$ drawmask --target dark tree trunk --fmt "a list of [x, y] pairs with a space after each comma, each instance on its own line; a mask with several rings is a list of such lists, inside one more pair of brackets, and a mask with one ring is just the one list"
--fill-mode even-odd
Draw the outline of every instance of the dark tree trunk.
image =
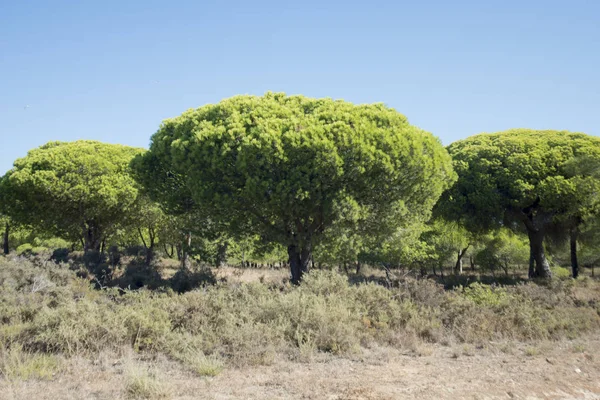
[[166, 243], [163, 245], [165, 253], [169, 258], [173, 258], [174, 254], [174, 246], [172, 244], [170, 245], [171, 249], [169, 253], [169, 251]]
[[191, 248], [191, 244], [192, 236], [191, 232], [188, 232], [185, 237], [185, 242], [183, 245], [181, 260], [181, 268], [184, 269], [189, 269], [190, 267], [189, 252]]
[[146, 254], [145, 261], [146, 265], [150, 265], [153, 261], [155, 256], [154, 245], [152, 245], [146, 250]]
[[469, 258], [471, 270], [474, 271], [475, 271], [475, 265], [474, 261], [473, 256], [470, 256]]
[[295, 245], [288, 245], [288, 253], [290, 266], [291, 276], [291, 282], [296, 285], [300, 283], [302, 279], [304, 273], [308, 272], [309, 268], [309, 264], [311, 256], [311, 250], [310, 245], [306, 245], [302, 247]]
[[535, 261], [532, 248], [530, 244], [530, 250], [529, 265], [528, 276], [530, 279], [535, 277]]
[[225, 265], [227, 261], [227, 255], [228, 243], [229, 242], [226, 241], [222, 242], [218, 245], [216, 261], [216, 266], [217, 268], [225, 266]]
[[517, 216], [524, 224], [528, 234], [530, 248], [529, 277], [532, 278], [536, 277], [543, 278], [551, 278], [552, 276], [548, 261], [545, 256], [544, 245], [543, 245], [545, 234], [544, 228], [551, 220], [551, 215], [540, 209], [541, 198], [538, 196], [534, 202], [529, 206], [516, 212]]
[[544, 236], [544, 232], [541, 228], [534, 231], [528, 229], [528, 233], [530, 246], [530, 275], [532, 270], [531, 265], [531, 257], [535, 262], [534, 277], [545, 278], [551, 278], [551, 273], [549, 264], [545, 256], [544, 248], [543, 243]]
[[463, 258], [469, 247], [469, 245], [466, 246], [466, 247], [458, 252], [457, 259], [455, 266], [455, 274], [459, 274], [459, 275], [463, 273]]
[[360, 261], [357, 261], [356, 264], [356, 271], [355, 271], [357, 275], [360, 273], [361, 269], [361, 265]]
[[573, 227], [570, 232], [570, 255], [571, 259], [572, 275], [574, 279], [577, 279], [579, 275], [579, 268], [577, 254], [577, 245], [578, 229]]
[[3, 241], [3, 253], [6, 255], [10, 254], [9, 253], [9, 234], [10, 226], [8, 222], [6, 222], [5, 227]]
[[95, 251], [100, 252], [103, 239], [100, 229], [92, 222], [84, 225], [83, 230], [84, 248], [84, 252]]

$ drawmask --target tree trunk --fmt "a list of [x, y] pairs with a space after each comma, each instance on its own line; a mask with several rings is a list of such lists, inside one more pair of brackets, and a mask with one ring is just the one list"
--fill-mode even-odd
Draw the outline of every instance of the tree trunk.
[[300, 283], [302, 279], [304, 273], [308, 272], [309, 267], [309, 263], [311, 256], [311, 250], [310, 245], [306, 245], [301, 248], [296, 245], [288, 245], [288, 253], [290, 266], [291, 276], [291, 282], [296, 285]]
[[155, 255], [154, 244], [152, 244], [148, 249], [147, 247], [146, 252], [145, 263], [147, 265], [151, 265], [152, 261], [153, 262]]
[[473, 256], [470, 256], [469, 258], [471, 270], [474, 272], [475, 270], [475, 265], [474, 261]]
[[570, 232], [570, 255], [571, 259], [572, 275], [574, 279], [577, 279], [579, 275], [579, 268], [577, 254], [577, 245], [578, 229], [573, 227]]
[[357, 261], [356, 264], [356, 271], [355, 271], [357, 275], [360, 273], [361, 269], [361, 265], [360, 261]]
[[543, 245], [544, 233], [543, 229], [532, 230], [528, 229], [528, 233], [530, 246], [530, 277], [532, 270], [532, 260], [535, 261], [535, 269], [533, 272], [533, 277], [546, 278], [551, 278], [551, 273], [548, 261], [546, 259]]
[[217, 268], [225, 266], [227, 259], [227, 255], [228, 243], [229, 242], [226, 241], [222, 242], [218, 245], [216, 261], [216, 266]]
[[9, 253], [9, 234], [10, 226], [8, 222], [6, 222], [5, 227], [3, 242], [3, 253], [6, 255], [10, 254]]
[[92, 222], [84, 224], [83, 230], [84, 248], [84, 252], [95, 251], [100, 252], [102, 243], [102, 235], [99, 228]]
[[459, 274], [460, 276], [463, 272], [463, 258], [465, 254], [469, 247], [469, 245], [466, 246], [466, 247], [458, 252], [457, 259], [455, 266], [454, 272]]
[[191, 246], [192, 235], [191, 232], [188, 232], [185, 237], [185, 242], [183, 246], [181, 260], [181, 268], [184, 269], [190, 269], [189, 253]]
[[169, 253], [169, 251], [166, 243], [164, 244], [163, 245], [165, 253], [169, 258], [173, 258], [174, 254], [174, 246], [172, 244], [170, 245], [171, 249]]
[[535, 277], [535, 261], [532, 248], [530, 244], [530, 251], [529, 264], [528, 277], [531, 279]]

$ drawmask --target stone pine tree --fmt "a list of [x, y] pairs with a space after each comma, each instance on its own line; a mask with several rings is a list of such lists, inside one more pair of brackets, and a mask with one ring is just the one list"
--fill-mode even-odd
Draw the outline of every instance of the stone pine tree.
[[98, 251], [106, 238], [124, 218], [129, 209], [135, 202], [138, 192], [138, 186], [129, 173], [129, 165], [132, 158], [144, 150], [118, 145], [106, 144], [93, 141], [76, 141], [74, 142], [52, 142], [30, 151], [26, 157], [16, 160], [13, 168], [4, 176], [1, 189], [10, 217], [17, 222], [30, 225], [40, 232], [45, 232], [72, 240], [81, 240], [85, 251], [93, 250]]
[[481, 231], [503, 227], [521, 227], [528, 235], [530, 251], [530, 277], [550, 277], [551, 273], [544, 249], [544, 239], [550, 227], [575, 225], [596, 212], [598, 205], [599, 180], [573, 167], [574, 163], [581, 158], [600, 160], [600, 139], [580, 133], [573, 133], [562, 131], [539, 131], [523, 129], [518, 129], [498, 133], [477, 135], [451, 144], [448, 148], [453, 160], [455, 170], [458, 174], [458, 180], [450, 190], [445, 193], [440, 204], [445, 217], [463, 221], [472, 231]]
[[[401, 208], [411, 212], [396, 214], [412, 217], [429, 212], [441, 193], [455, 178], [450, 157], [437, 138], [409, 124], [404, 116], [382, 104], [356, 105], [347, 102], [268, 93], [263, 96], [236, 96], [216, 104], [189, 110], [177, 118], [166, 120], [152, 138], [148, 159], [154, 161], [136, 163], [142, 170], [145, 166], [156, 172], [157, 179], [145, 179], [149, 184], [166, 176], [173, 176], [183, 185], [172, 187], [174, 198], [180, 193], [189, 193], [194, 202], [210, 210], [210, 216], [224, 224], [232, 235], [242, 230], [287, 247], [292, 281], [297, 284], [308, 269], [314, 245], [329, 227], [350, 215], [362, 215], [349, 221], [357, 225], [377, 214], [383, 217]], [[153, 175], [142, 171], [141, 176]]]

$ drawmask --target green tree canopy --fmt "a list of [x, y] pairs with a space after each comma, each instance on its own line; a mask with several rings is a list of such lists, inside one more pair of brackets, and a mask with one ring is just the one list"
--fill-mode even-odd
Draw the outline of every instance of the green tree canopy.
[[519, 129], [492, 134], [481, 134], [451, 144], [448, 148], [453, 158], [454, 167], [459, 177], [452, 189], [447, 192], [439, 204], [445, 217], [461, 220], [472, 230], [486, 230], [518, 224], [528, 232], [531, 253], [530, 272], [532, 276], [551, 277], [550, 269], [544, 253], [543, 239], [550, 224], [560, 224], [567, 220], [595, 213], [598, 207], [598, 196], [594, 194], [600, 189], [600, 181], [580, 168], [573, 168], [577, 160], [586, 159], [600, 160], [600, 139], [580, 133], [572, 133], [564, 131], [541, 131]]
[[394, 213], [419, 215], [429, 213], [440, 194], [455, 179], [449, 155], [434, 136], [409, 124], [403, 115], [380, 104], [368, 105], [354, 105], [346, 102], [269, 93], [264, 96], [238, 96], [193, 110], [189, 110], [179, 117], [165, 121], [152, 139], [150, 150], [135, 166], [152, 166], [146, 170], [157, 171], [157, 181], [167, 175], [177, 177], [183, 184], [172, 191], [174, 199], [178, 193], [188, 193], [196, 203], [208, 207], [215, 219], [226, 221], [229, 231], [247, 230], [287, 247], [294, 282], [298, 282], [307, 268], [313, 246], [327, 228], [351, 215], [349, 222], [355, 223], [368, 220], [370, 215]]
[[137, 184], [129, 174], [129, 164], [132, 158], [145, 150], [118, 145], [106, 144], [94, 141], [77, 141], [73, 142], [52, 142], [30, 151], [26, 157], [16, 160], [13, 167], [2, 181], [2, 188], [10, 215], [14, 220], [71, 240], [82, 239], [85, 250], [98, 250], [102, 242], [135, 202], [138, 192]]

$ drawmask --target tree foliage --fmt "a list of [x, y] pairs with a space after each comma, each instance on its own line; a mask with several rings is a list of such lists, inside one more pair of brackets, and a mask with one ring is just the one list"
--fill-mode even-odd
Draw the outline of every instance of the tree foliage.
[[76, 141], [74, 142], [52, 142], [31, 151], [23, 158], [16, 160], [13, 168], [6, 175], [1, 190], [5, 195], [9, 214], [16, 221], [59, 236], [73, 240], [82, 239], [86, 250], [98, 250], [102, 242], [125, 216], [130, 208], [135, 202], [139, 188], [129, 173], [129, 164], [132, 158], [144, 150], [118, 145], [114, 145], [91, 141]]
[[211, 214], [228, 222], [229, 230], [250, 229], [260, 236], [288, 247], [293, 281], [299, 281], [302, 271], [306, 269], [313, 245], [326, 229], [338, 221], [348, 219], [346, 213], [364, 215], [357, 222], [366, 221], [370, 215], [385, 215], [396, 210], [406, 210], [415, 215], [428, 213], [440, 194], [454, 178], [449, 156], [435, 137], [409, 124], [404, 116], [380, 104], [356, 106], [346, 102], [269, 93], [262, 97], [239, 96], [193, 110], [189, 110], [179, 117], [165, 121], [153, 137], [149, 154], [139, 164], [163, 177], [161, 168], [147, 168], [159, 165], [184, 182], [172, 194], [182, 190], [190, 194], [194, 201], [211, 209]]
[[481, 237], [482, 247], [475, 255], [475, 260], [482, 268], [490, 270], [493, 274], [497, 270], [502, 269], [507, 276], [511, 267], [516, 267], [526, 265], [529, 259], [529, 247], [526, 238], [522, 235], [517, 234], [505, 228], [490, 233]]
[[575, 161], [582, 158], [600, 160], [600, 139], [583, 134], [560, 131], [539, 131], [520, 129], [492, 134], [483, 134], [453, 143], [449, 148], [459, 178], [440, 206], [446, 216], [461, 220], [472, 230], [479, 231], [520, 224], [528, 232], [532, 257], [536, 264], [535, 275], [544, 277], [552, 275], [544, 253], [543, 242], [545, 232], [550, 224], [560, 223], [573, 217], [587, 215], [595, 211], [598, 206], [598, 198], [594, 195], [600, 188], [599, 180], [573, 169]]

